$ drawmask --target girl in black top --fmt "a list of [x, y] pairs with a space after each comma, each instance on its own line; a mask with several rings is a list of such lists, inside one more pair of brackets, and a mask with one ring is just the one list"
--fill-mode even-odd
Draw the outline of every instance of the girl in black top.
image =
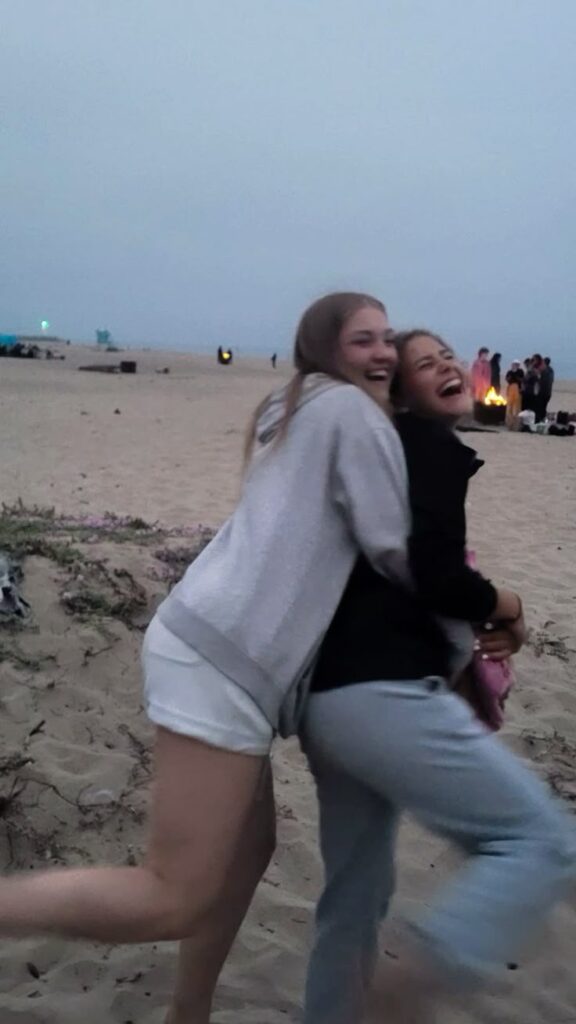
[[[428, 675], [450, 676], [454, 654], [435, 614], [480, 625], [490, 619], [520, 619], [521, 606], [518, 596], [507, 590], [499, 590], [465, 563], [466, 537], [465, 503], [469, 480], [483, 464], [474, 450], [461, 443], [452, 428], [470, 406], [465, 374], [451, 349], [438, 337], [415, 330], [395, 336], [405, 363], [414, 364], [416, 377], [436, 383], [436, 361], [439, 365], [440, 395], [435, 387], [416, 391], [416, 399], [397, 393], [396, 401], [405, 407], [395, 417], [407, 462], [412, 523], [408, 552], [417, 593], [404, 592], [377, 572], [363, 556], [358, 561], [324, 641], [312, 683], [312, 693], [372, 679], [413, 679]], [[501, 635], [486, 641], [492, 655], [508, 653], [509, 637]]]
[[[522, 644], [524, 633], [521, 602], [511, 591], [499, 590], [465, 565], [465, 500], [468, 481], [480, 464], [475, 453], [461, 444], [451, 430], [470, 404], [466, 373], [450, 348], [437, 336], [420, 331], [398, 336], [400, 396], [407, 410], [397, 417], [408, 466], [412, 517], [410, 559], [417, 590], [411, 594], [391, 585], [362, 558], [356, 565], [320, 653], [300, 735], [317, 783], [326, 885], [317, 909], [317, 932], [307, 980], [304, 1024], [352, 1024], [387, 1020], [387, 1024], [424, 1024], [430, 1021], [431, 1002], [455, 981], [477, 980], [518, 957], [518, 946], [539, 924], [572, 874], [576, 845], [572, 830], [538, 780], [491, 735], [446, 683], [453, 661], [449, 642], [436, 613], [480, 624], [488, 619], [504, 624], [481, 641], [491, 657], [504, 657]], [[416, 930], [420, 941], [388, 980], [383, 972], [379, 1003], [365, 1017], [367, 992], [374, 974], [379, 926], [394, 889], [394, 850], [399, 815], [407, 809], [429, 828], [457, 843], [469, 859], [457, 879], [436, 898]]]

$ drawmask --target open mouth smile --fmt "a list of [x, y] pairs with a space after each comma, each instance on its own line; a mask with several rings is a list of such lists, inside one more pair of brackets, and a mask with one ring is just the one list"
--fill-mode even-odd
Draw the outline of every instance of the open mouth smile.
[[454, 377], [445, 382], [438, 391], [439, 397], [455, 397], [464, 393], [464, 386], [463, 382], [460, 378]]
[[365, 375], [366, 379], [377, 382], [384, 382], [389, 380], [390, 376], [389, 370], [381, 370], [367, 371]]

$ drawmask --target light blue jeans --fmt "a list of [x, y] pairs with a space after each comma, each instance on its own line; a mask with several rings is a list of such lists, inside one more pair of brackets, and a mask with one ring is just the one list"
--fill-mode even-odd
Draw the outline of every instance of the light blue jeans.
[[465, 702], [450, 692], [442, 680], [434, 678], [415, 681], [361, 683], [310, 696], [300, 736], [316, 780], [320, 805], [320, 838], [327, 879], [317, 910], [316, 935], [308, 972], [304, 1024], [355, 1024], [359, 1021], [376, 960], [378, 931], [394, 889], [394, 852], [399, 813], [406, 810], [435, 833], [451, 839], [468, 855], [464, 865], [414, 925], [426, 952], [459, 982], [474, 981], [512, 962], [576, 873], [576, 833], [572, 820], [551, 796], [545, 785], [476, 720]]

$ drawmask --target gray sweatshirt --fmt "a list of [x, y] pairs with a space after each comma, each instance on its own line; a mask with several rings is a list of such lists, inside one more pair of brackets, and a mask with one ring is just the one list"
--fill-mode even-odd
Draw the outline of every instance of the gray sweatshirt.
[[386, 414], [360, 389], [317, 373], [309, 376], [284, 440], [274, 445], [284, 407], [285, 389], [272, 397], [259, 421], [255, 450], [236, 510], [157, 610], [164, 625], [192, 647], [251, 695], [276, 729], [282, 703], [297, 686], [316, 653], [336, 609], [359, 551], [389, 578], [408, 584], [406, 544], [410, 521], [406, 468], [400, 439]]

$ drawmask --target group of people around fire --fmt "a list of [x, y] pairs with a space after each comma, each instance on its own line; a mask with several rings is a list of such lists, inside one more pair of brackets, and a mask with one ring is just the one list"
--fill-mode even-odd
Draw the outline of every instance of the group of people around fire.
[[[506, 386], [506, 425], [510, 430], [518, 429], [520, 424], [520, 414], [525, 411], [533, 412], [536, 424], [546, 421], [548, 407], [552, 394], [555, 374], [549, 357], [542, 357], [539, 353], [523, 360], [513, 360], [504, 378]], [[472, 365], [471, 372], [473, 397], [476, 402], [483, 402], [491, 387], [500, 396], [502, 384], [501, 354], [497, 352], [490, 356], [489, 348], [481, 347]]]

